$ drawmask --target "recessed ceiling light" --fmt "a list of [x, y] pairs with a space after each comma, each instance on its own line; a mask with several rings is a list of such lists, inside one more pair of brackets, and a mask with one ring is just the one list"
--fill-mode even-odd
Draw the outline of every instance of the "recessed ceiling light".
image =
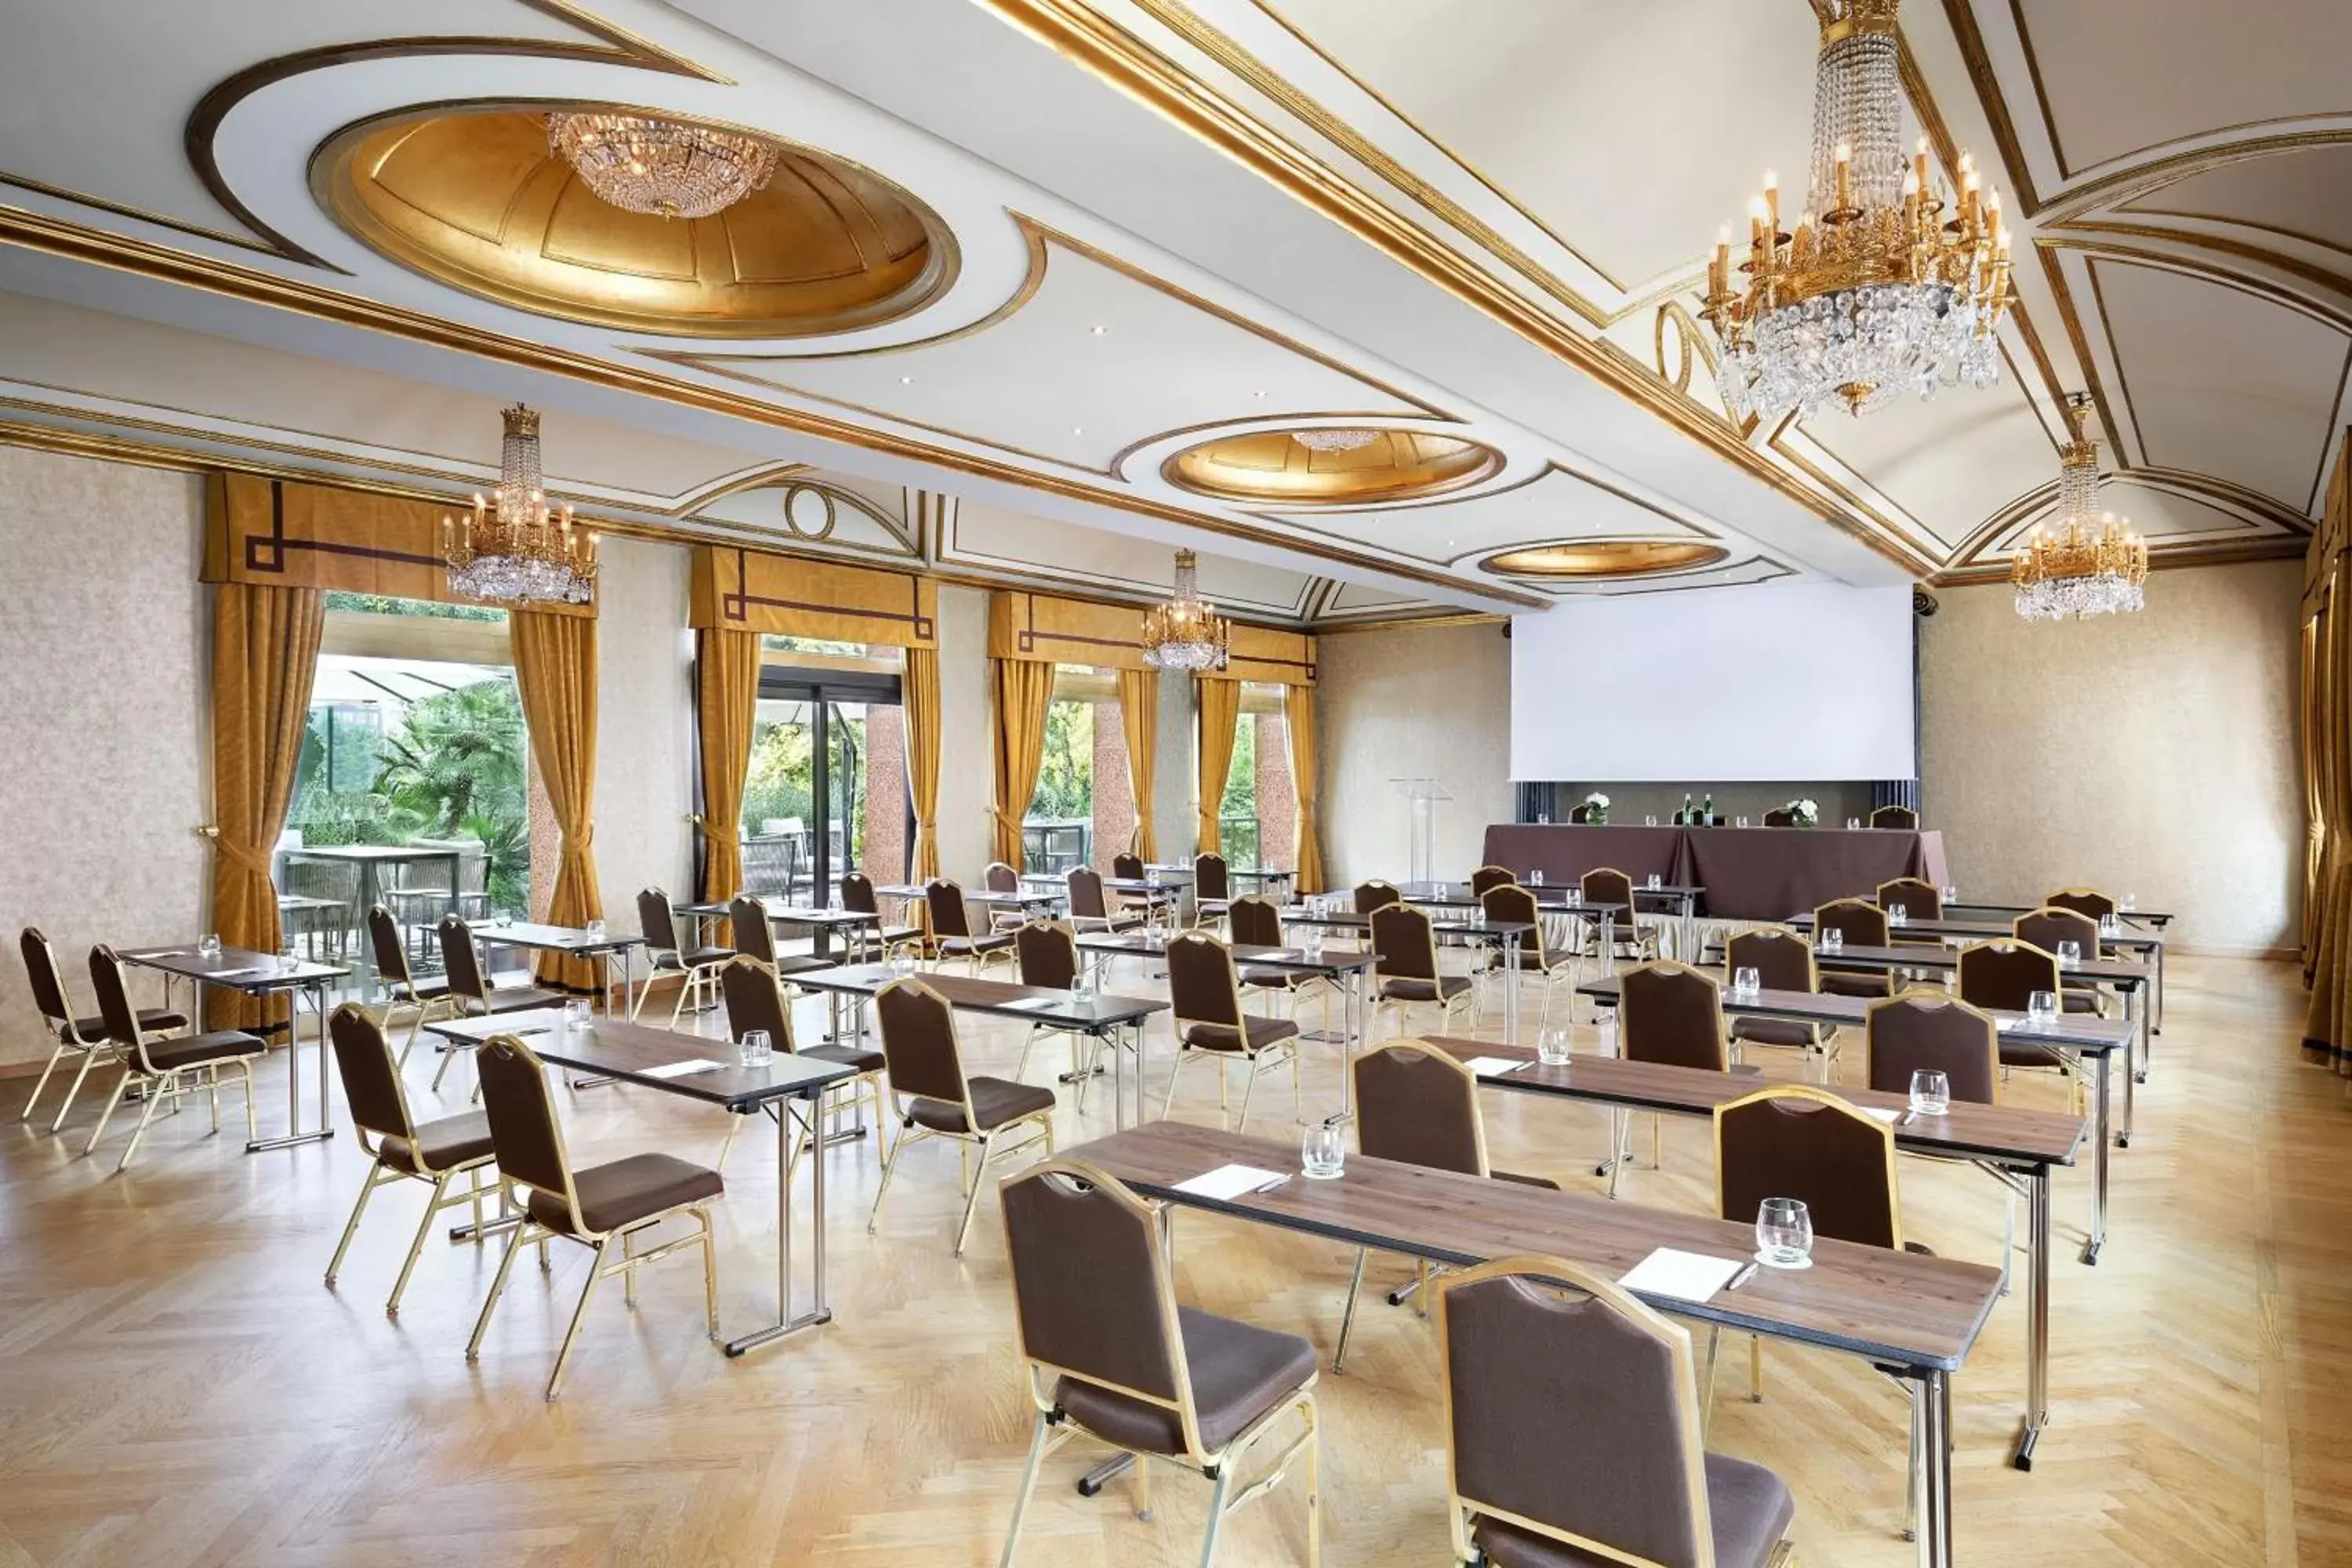
[[898, 379], [901, 385], [908, 385], [912, 384], [914, 381], [914, 377], [910, 375], [903, 375]]
[[1255, 393], [1255, 397], [1258, 399], [1266, 399], [1270, 395], [1269, 391], [1262, 389]]
[[1073, 435], [1083, 435], [1083, 426], [1073, 426]]
[[1099, 337], [1106, 335], [1108, 330], [1106, 325], [1094, 325], [1090, 330], [1091, 335]]

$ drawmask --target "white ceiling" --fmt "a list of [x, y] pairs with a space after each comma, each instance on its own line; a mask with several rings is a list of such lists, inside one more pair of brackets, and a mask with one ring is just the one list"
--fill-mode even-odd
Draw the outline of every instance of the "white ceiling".
[[[1716, 539], [1729, 558], [1672, 585], [1803, 576], [1874, 583], [1987, 569], [2049, 503], [2062, 396], [2089, 389], [2114, 448], [2109, 500], [2182, 559], [2297, 549], [2352, 388], [2352, 230], [2340, 200], [2352, 167], [2351, 10], [2318, 0], [2215, 8], [2199, 0], [1914, 0], [1905, 18], [1916, 119], [1942, 141], [1974, 149], [2020, 223], [2019, 294], [1999, 387], [1786, 430], [1736, 430], [1677, 343], [1703, 247], [1770, 163], [1798, 176], [1809, 132], [1812, 16], [1804, 0], [1496, 7], [1472, 27], [1434, 0], [419, 0], [410, 5], [0, 2], [0, 425], [442, 492], [477, 486], [496, 457], [496, 406], [520, 395], [544, 408], [551, 488], [616, 520], [1139, 597], [1160, 590], [1171, 543], [1204, 547], [1204, 587], [1243, 613], [1301, 621], [1525, 605], [1663, 583], [1532, 590], [1481, 570], [1501, 550], [1572, 538]], [[628, 102], [745, 124], [871, 167], [937, 212], [959, 250], [954, 284], [920, 312], [836, 337], [703, 345], [526, 315], [398, 268], [342, 232], [310, 195], [310, 152], [352, 122], [430, 103], [584, 100]], [[1160, 461], [1202, 437], [1339, 416], [1471, 437], [1505, 457], [1493, 477], [1438, 501], [1314, 513], [1225, 504], [1171, 486]]]

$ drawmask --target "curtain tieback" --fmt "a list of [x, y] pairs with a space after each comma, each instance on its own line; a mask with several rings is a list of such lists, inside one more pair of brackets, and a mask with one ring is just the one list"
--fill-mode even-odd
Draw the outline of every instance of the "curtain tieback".
[[215, 848], [241, 868], [264, 881], [272, 881], [274, 868], [271, 857], [258, 852], [233, 837], [223, 833], [216, 824], [205, 824], [194, 829], [198, 835], [212, 841]]

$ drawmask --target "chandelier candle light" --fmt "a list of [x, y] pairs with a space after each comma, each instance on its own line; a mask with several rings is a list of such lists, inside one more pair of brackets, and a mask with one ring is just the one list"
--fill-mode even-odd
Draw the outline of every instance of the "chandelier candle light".
[[474, 495], [469, 516], [442, 518], [442, 556], [450, 590], [465, 597], [487, 602], [588, 603], [598, 569], [594, 535], [584, 528], [575, 529], [570, 506], [551, 512], [543, 493], [538, 413], [520, 404], [503, 410], [504, 429], [499, 479], [493, 498]]
[[1191, 550], [1179, 550], [1175, 555], [1175, 586], [1172, 600], [1148, 612], [1143, 619], [1141, 638], [1146, 664], [1158, 670], [1217, 671], [1229, 667], [1229, 626], [1198, 595], [1196, 556]]
[[1929, 397], [1942, 383], [1988, 387], [1999, 374], [1996, 327], [2009, 307], [2010, 245], [1997, 193], [1987, 193], [1969, 157], [1959, 158], [1958, 199], [1949, 207], [1930, 167], [1924, 136], [1907, 161], [1902, 150], [1896, 0], [1837, 0], [1823, 23], [1817, 69], [1808, 201], [1792, 234], [1783, 230], [1777, 177], [1768, 171], [1763, 194], [1752, 204], [1744, 280], [1734, 286], [1731, 231], [1722, 230], [1710, 263], [1704, 310], [1724, 346], [1718, 384], [1733, 417], [1775, 420], [1793, 412], [1811, 416], [1835, 397], [1857, 416], [1909, 392]]
[[2080, 393], [2068, 399], [2074, 439], [2062, 450], [2062, 470], [2053, 527], [2038, 524], [2011, 558], [2016, 612], [2026, 618], [2053, 620], [2141, 610], [2148, 560], [2147, 543], [2130, 531], [2127, 521], [2095, 510], [2099, 477], [2097, 441], [2086, 434], [2090, 398]]
[[762, 139], [692, 123], [617, 111], [552, 113], [548, 118], [549, 141], [602, 201], [625, 210], [667, 218], [700, 218], [719, 213], [767, 184], [778, 162], [778, 146]]

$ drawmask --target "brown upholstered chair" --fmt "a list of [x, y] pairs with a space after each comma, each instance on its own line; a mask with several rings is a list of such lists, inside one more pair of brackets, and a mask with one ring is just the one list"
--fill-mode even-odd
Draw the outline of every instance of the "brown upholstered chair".
[[[2063, 995], [2060, 968], [2055, 955], [2029, 942], [2011, 938], [1969, 944], [1961, 950], [1957, 962], [1955, 989], [1961, 999], [1978, 1007], [1994, 1011], [2025, 1012], [2033, 991], [2047, 991]], [[2000, 1065], [2005, 1068], [2025, 1068], [2064, 1071], [2074, 1083], [2073, 1100], [2079, 1111], [2083, 1084], [2069, 1058], [2055, 1047], [2032, 1043], [2013, 1030], [2000, 1037]]]
[[[680, 942], [668, 894], [658, 887], [641, 889], [635, 898], [641, 931], [646, 942], [652, 976], [677, 975], [682, 979], [668, 1026], [674, 1030], [689, 999], [695, 1002], [698, 1011], [708, 1009], [719, 969], [734, 955], [732, 949], [699, 944], [689, 947]], [[633, 1023], [639, 1016], [651, 990], [651, 978], [641, 987], [630, 1015]]]
[[1145, 879], [1148, 868], [1141, 856], [1130, 850], [1115, 854], [1113, 858], [1113, 877], [1122, 880], [1140, 880]]
[[[1718, 984], [1709, 975], [1675, 962], [1654, 961], [1626, 971], [1622, 977], [1618, 1013], [1619, 1055], [1624, 1059], [1722, 1072], [1756, 1073], [1754, 1067], [1732, 1065]], [[1605, 1166], [1611, 1196], [1615, 1196], [1621, 1173], [1630, 1159], [1631, 1112], [1612, 1110], [1612, 1155]], [[1662, 1165], [1664, 1114], [1653, 1116], [1653, 1169]]]
[[[1823, 931], [1838, 931], [1846, 945], [1860, 947], [1884, 947], [1889, 945], [1890, 929], [1885, 910], [1877, 904], [1856, 897], [1824, 903], [1814, 910], [1814, 942], [1819, 964], [1821, 938]], [[1820, 975], [1820, 988], [1824, 994], [1879, 997], [1893, 994], [1892, 976], [1885, 971], [1841, 971], [1833, 967], [1837, 959], [1832, 952]]]
[[[1328, 1033], [1329, 998], [1339, 989], [1329, 977], [1321, 974], [1243, 963], [1238, 972], [1243, 991], [1286, 997], [1294, 1017], [1298, 1001], [1311, 993], [1322, 998], [1324, 1032]], [[1228, 932], [1234, 947], [1286, 947], [1279, 907], [1264, 895], [1250, 894], [1232, 900], [1227, 908]]]
[[1089, 867], [1073, 867], [1066, 874], [1070, 919], [1075, 929], [1081, 931], [1127, 931], [1138, 929], [1145, 924], [1143, 917], [1127, 912], [1123, 907], [1115, 913], [1106, 897], [1101, 875]]
[[[1013, 1568], [1027, 1508], [1045, 1458], [1076, 1436], [1132, 1454], [1138, 1512], [1149, 1515], [1151, 1464], [1166, 1460], [1200, 1472], [1214, 1482], [1201, 1563], [1211, 1564], [1228, 1513], [1276, 1482], [1304, 1457], [1309, 1563], [1320, 1562], [1320, 1514], [1315, 1352], [1307, 1341], [1176, 1304], [1171, 1268], [1154, 1209], [1106, 1173], [1077, 1161], [1048, 1160], [1001, 1184], [1024, 1376], [1037, 1418], [1001, 1568]], [[1304, 1427], [1244, 1485], [1244, 1463], [1295, 1414]]]
[[[1140, 855], [1131, 851], [1113, 855], [1112, 877], [1119, 880], [1148, 881], [1149, 868]], [[1147, 921], [1157, 923], [1162, 905], [1147, 895], [1120, 893], [1118, 905], [1123, 910], [1139, 910]]]
[[[980, 1158], [968, 1175], [969, 1192], [955, 1239], [954, 1254], [961, 1257], [989, 1164], [1041, 1144], [1046, 1155], [1053, 1153], [1055, 1095], [1050, 1089], [992, 1077], [967, 1076], [962, 1066], [952, 1007], [943, 995], [918, 979], [894, 982], [876, 994], [873, 1004], [887, 1062], [892, 1100], [901, 1118], [901, 1134], [888, 1153], [868, 1225], [869, 1235], [875, 1230], [896, 1169], [911, 1143], [944, 1137], [978, 1151]], [[1034, 1130], [1028, 1141], [997, 1148], [998, 1138], [1025, 1124]]]
[[773, 966], [777, 961], [774, 930], [765, 901], [754, 894], [740, 893], [729, 902], [730, 936], [734, 952]]
[[1228, 863], [1220, 853], [1204, 852], [1195, 856], [1193, 886], [1194, 926], [1207, 926], [1223, 919], [1233, 898]]
[[[1015, 958], [1021, 984], [1066, 991], [1074, 987], [1087, 961], [1076, 945], [1075, 933], [1066, 922], [1041, 920], [1025, 922], [1014, 931]], [[1070, 1043], [1072, 1081], [1077, 1086], [1074, 1098], [1082, 1109], [1084, 1091], [1101, 1037], [1060, 1029], [1055, 1026], [1033, 1023], [1027, 1030], [1013, 1078], [1023, 1079], [1031, 1049], [1042, 1034], [1066, 1033]]]
[[[1349, 1065], [1359, 1152], [1369, 1157], [1556, 1190], [1559, 1184], [1547, 1178], [1496, 1171], [1490, 1168], [1475, 1075], [1458, 1059], [1419, 1040], [1400, 1040], [1356, 1055]], [[1359, 1247], [1332, 1370], [1342, 1372], [1370, 1248]], [[1389, 1304], [1399, 1305], [1427, 1281], [1431, 1270], [1426, 1259], [1416, 1259], [1415, 1279], [1388, 1294]]]
[[[1488, 921], [1531, 923], [1534, 928], [1519, 937], [1519, 974], [1541, 983], [1538, 1029], [1548, 1025], [1549, 1010], [1555, 993], [1561, 985], [1573, 984], [1579, 960], [1573, 950], [1550, 951], [1546, 938], [1542, 913], [1533, 891], [1511, 881], [1490, 888], [1480, 895], [1482, 912]], [[1491, 973], [1507, 978], [1508, 971], [1498, 961]]]
[[1375, 910], [1370, 916], [1370, 937], [1375, 957], [1374, 1012], [1393, 1011], [1399, 1034], [1405, 1033], [1413, 1004], [1434, 1003], [1439, 1010], [1438, 1031], [1444, 1032], [1454, 1020], [1457, 1010], [1467, 1012], [1475, 1030], [1480, 1014], [1476, 984], [1469, 975], [1447, 975], [1441, 972], [1433, 922], [1426, 911], [1400, 902]]
[[115, 1109], [132, 1082], [143, 1085], [144, 1096], [140, 1122], [115, 1169], [127, 1169], [159, 1105], [202, 1084], [210, 1094], [213, 1132], [220, 1131], [219, 1095], [221, 1068], [234, 1066], [241, 1076], [250, 1139], [257, 1137], [251, 1063], [265, 1053], [266, 1043], [255, 1035], [236, 1029], [152, 1037], [131, 1003], [113, 948], [101, 944], [91, 949], [87, 964], [104, 1033], [117, 1049], [124, 1069], [83, 1152], [93, 1152]]
[[1244, 1128], [1255, 1084], [1267, 1067], [1288, 1060], [1293, 1086], [1294, 1118], [1300, 1103], [1298, 1026], [1293, 1019], [1249, 1015], [1243, 1009], [1239, 974], [1229, 947], [1207, 932], [1185, 931], [1170, 940], [1166, 952], [1177, 1051], [1161, 1114], [1169, 1116], [1183, 1066], [1197, 1056], [1217, 1062], [1221, 1114], [1227, 1104], [1228, 1085], [1222, 1063], [1240, 1057], [1248, 1066], [1236, 1131]]
[[[1611, 942], [1616, 950], [1636, 958], [1659, 956], [1658, 924], [1654, 921], [1644, 922], [1636, 911], [1633, 881], [1627, 873], [1613, 868], [1597, 868], [1587, 870], [1579, 879], [1580, 895], [1586, 904], [1614, 904], [1622, 907], [1611, 921]], [[1596, 917], [1589, 921], [1592, 936], [1588, 944], [1597, 957], [1601, 922]]]
[[[484, 1016], [560, 1005], [566, 998], [562, 992], [533, 985], [494, 986], [490, 982], [473, 932], [466, 921], [454, 914], [444, 917], [436, 929], [443, 953], [448, 993], [460, 1004], [457, 1016]], [[433, 1078], [432, 1088], [438, 1090], [451, 1063], [460, 1055], [475, 1051], [475, 1043], [444, 1037], [436, 1041], [444, 1057]]]
[[[412, 1179], [430, 1185], [432, 1193], [385, 1307], [387, 1315], [396, 1317], [403, 1294], [441, 1211], [470, 1203], [475, 1243], [483, 1239], [483, 1178], [495, 1161], [487, 1115], [474, 1110], [419, 1123], [413, 1119], [398, 1065], [382, 1024], [361, 1006], [348, 1002], [338, 1007], [330, 1019], [330, 1033], [359, 1148], [372, 1162], [324, 1279], [331, 1289], [372, 1195], [380, 1187]], [[471, 1176], [467, 1190], [451, 1193], [451, 1184], [460, 1173]]]
[[1865, 1029], [1866, 1075], [1870, 1089], [1893, 1093], [1908, 1093], [1913, 1073], [1926, 1069], [1944, 1072], [1954, 1101], [1993, 1104], [1999, 1059], [1999, 1035], [1992, 1018], [1979, 1008], [1941, 990], [1912, 990], [1870, 1005]]
[[[1769, 991], [1819, 992], [1820, 978], [1811, 944], [1796, 933], [1780, 927], [1758, 927], [1734, 933], [1725, 943], [1727, 979], [1744, 967], [1757, 970], [1761, 988]], [[1801, 1049], [1825, 1085], [1830, 1079], [1832, 1065], [1837, 1055], [1836, 1029], [1823, 1026], [1782, 1019], [1732, 1017], [1728, 1033], [1736, 1051], [1743, 1043]]]
[[385, 994], [381, 1022], [388, 1033], [397, 1013], [405, 1008], [412, 1014], [399, 1049], [404, 1067], [421, 1026], [438, 1018], [463, 1016], [464, 1003], [452, 994], [446, 979], [421, 981], [415, 974], [401, 924], [386, 905], [373, 905], [365, 917], [372, 953]]
[[[825, 1110], [853, 1110], [869, 1103], [878, 1123], [887, 1119], [883, 1092], [884, 1058], [881, 1053], [856, 1043], [821, 1043], [803, 1048], [797, 1042], [791, 1016], [790, 993], [773, 966], [738, 953], [720, 968], [717, 984], [724, 1000], [730, 1037], [739, 1047], [750, 1030], [766, 1031], [774, 1050], [848, 1066], [856, 1076], [825, 1086]], [[727, 1137], [716, 1164], [722, 1169], [732, 1144], [749, 1117], [730, 1113]], [[878, 1159], [887, 1156], [884, 1139], [877, 1127], [875, 1142]], [[793, 1158], [799, 1159], [804, 1146], [795, 1145]]]
[[[1021, 875], [1017, 868], [1003, 861], [992, 861], [983, 869], [982, 889], [989, 893], [1019, 895], [1021, 888]], [[1006, 931], [1020, 926], [1026, 918], [1023, 909], [991, 905], [989, 909], [989, 924], [992, 931]]]
[[1794, 827], [1798, 826], [1797, 815], [1794, 808], [1787, 806], [1769, 808], [1761, 816], [1761, 826], [1768, 827]]
[[1890, 911], [1898, 905], [1906, 911], [1906, 918], [1913, 921], [1941, 920], [1943, 916], [1941, 891], [1937, 886], [1919, 878], [1901, 877], [1880, 884], [1875, 890], [1874, 900], [1881, 908]]
[[[844, 874], [839, 882], [843, 910], [879, 917], [881, 913], [873, 879], [861, 872], [855, 871]], [[869, 929], [886, 958], [901, 947], [913, 946], [919, 950], [925, 935], [920, 927], [878, 924]]]
[[1013, 957], [1013, 940], [1010, 932], [974, 933], [969, 922], [968, 909], [960, 885], [950, 879], [934, 879], [924, 885], [936, 958], [941, 963], [952, 958], [963, 959], [975, 978], [989, 962], [1010, 963]]
[[1588, 803], [1577, 805], [1571, 807], [1568, 820], [1570, 825], [1588, 825], [1591, 823], [1594, 807]]
[[1690, 1334], [1597, 1273], [1558, 1258], [1518, 1257], [1496, 1260], [1444, 1279], [1436, 1287], [1449, 1457], [1449, 1517], [1456, 1562], [1482, 1561], [1497, 1568], [1601, 1568], [1618, 1562], [1660, 1568], [1780, 1568], [1793, 1554], [1785, 1536], [1796, 1510], [1786, 1484], [1763, 1466], [1704, 1451], [1702, 1410]]
[[1889, 805], [1874, 808], [1867, 820], [1871, 828], [1888, 829], [1916, 829], [1920, 825], [1919, 814], [1912, 808], [1897, 805]]
[[1370, 915], [1380, 909], [1401, 903], [1402, 900], [1401, 890], [1392, 884], [1382, 879], [1375, 879], [1358, 885], [1353, 890], [1354, 912], [1360, 915]]
[[2093, 889], [2079, 887], [2072, 887], [2053, 891], [2042, 900], [2042, 907], [2069, 910], [2089, 916], [2095, 921], [2119, 912], [2119, 905], [2112, 896]]
[[[2072, 941], [2077, 944], [2077, 957], [2086, 963], [2105, 957], [2097, 918], [2078, 910], [2056, 906], [2046, 906], [2016, 918], [2011, 924], [2015, 937], [2054, 955], [2061, 954], [2063, 942]], [[2061, 1005], [2064, 1011], [2075, 1013], [2104, 1013], [2103, 998], [2095, 980], [2066, 976], [2062, 960]]]
[[1515, 883], [1518, 880], [1517, 873], [1505, 867], [1489, 864], [1475, 868], [1468, 879], [1469, 891], [1474, 898], [1481, 898], [1493, 888]]
[[[77, 1070], [50, 1127], [52, 1133], [59, 1130], [93, 1063], [102, 1058], [112, 1058], [116, 1050], [102, 1016], [76, 1016], [54, 949], [40, 929], [28, 926], [20, 932], [20, 950], [27, 973], [28, 984], [46, 1032], [54, 1037], [53, 1049], [33, 1092], [20, 1112], [20, 1121], [28, 1121], [56, 1067], [68, 1057], [79, 1057]], [[162, 1035], [186, 1027], [187, 1018], [174, 1010], [158, 1008], [137, 1010], [134, 1016], [141, 1028]]]
[[[493, 1036], [478, 1054], [483, 1097], [502, 1182], [509, 1190], [520, 1188], [522, 1216], [509, 1239], [467, 1350], [467, 1360], [475, 1363], [518, 1254], [527, 1246], [562, 1237], [590, 1248], [593, 1262], [544, 1392], [551, 1402], [559, 1395], [582, 1321], [598, 1282], [615, 1273], [623, 1275], [627, 1303], [635, 1305], [636, 1270], [686, 1247], [699, 1246], [703, 1262], [708, 1333], [719, 1338], [718, 1280], [709, 1203], [725, 1191], [719, 1172], [656, 1152], [574, 1170], [541, 1059], [517, 1036]], [[635, 1247], [636, 1237], [673, 1218], [691, 1218], [697, 1229], [644, 1251]]]

